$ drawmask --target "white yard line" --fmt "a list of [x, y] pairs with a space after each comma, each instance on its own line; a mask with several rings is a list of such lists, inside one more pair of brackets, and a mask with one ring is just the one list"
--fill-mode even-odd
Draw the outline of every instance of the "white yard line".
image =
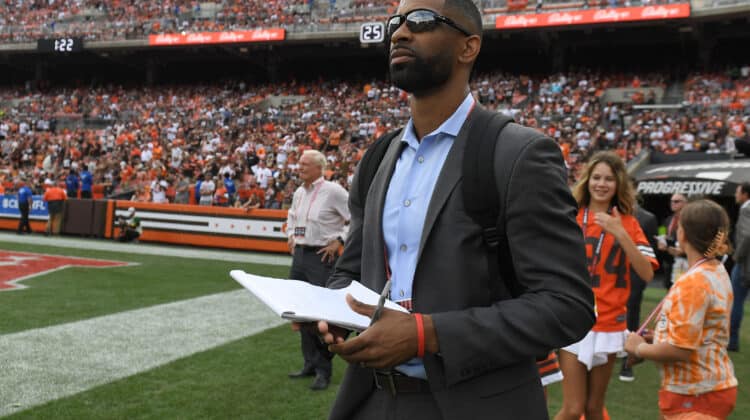
[[[68, 396], [163, 365], [172, 361], [240, 339], [278, 325], [284, 322], [247, 291], [243, 290], [217, 294], [94, 318], [87, 320], [0, 336], [0, 417], [50, 401]], [[34, 237], [34, 243], [41, 242], [41, 238]], [[132, 247], [143, 247], [138, 243]]]
[[39, 234], [27, 235], [18, 235], [14, 233], [0, 232], [0, 242], [9, 242], [70, 248], [82, 249], [152, 255], [161, 255], [175, 257], [192, 258], [251, 263], [291, 266], [291, 256], [287, 255], [244, 251], [214, 250], [210, 249], [172, 246], [141, 243], [121, 243], [110, 240], [54, 236], [48, 237]]

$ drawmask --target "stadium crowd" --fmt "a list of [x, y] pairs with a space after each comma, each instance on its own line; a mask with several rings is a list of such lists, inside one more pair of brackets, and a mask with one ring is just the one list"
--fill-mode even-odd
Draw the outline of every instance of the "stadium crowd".
[[[138, 2], [131, 0], [112, 0], [108, 1], [88, 0], [61, 1], [57, 0], [0, 0], [0, 43], [34, 42], [38, 39], [63, 36], [77, 36], [89, 41], [133, 39], [143, 38], [152, 34], [184, 32], [205, 32], [280, 27], [293, 31], [314, 31], [321, 25], [379, 20], [393, 12], [398, 2], [393, 0], [361, 0], [316, 2], [312, 0], [229, 0], [205, 2], [193, 0], [170, 0], [155, 2]], [[551, 0], [531, 3], [527, 0], [483, 0], [481, 2], [488, 23], [500, 14], [578, 9], [592, 7], [615, 7], [643, 5], [661, 2], [649, 0], [611, 0], [593, 1]]]
[[[363, 83], [336, 81], [251, 86], [234, 80], [220, 85], [167, 86], [130, 89], [121, 87], [57, 88], [42, 91], [20, 88], [0, 90], [0, 179], [9, 190], [18, 178], [30, 180], [35, 191], [41, 191], [45, 180], [61, 182], [69, 175], [87, 169], [103, 194], [130, 197], [138, 201], [165, 201], [287, 209], [298, 182], [296, 171], [298, 158], [305, 149], [322, 149], [330, 163], [324, 176], [348, 188], [355, 166], [368, 145], [378, 136], [404, 123], [408, 114], [408, 96], [380, 80]], [[585, 72], [533, 77], [499, 73], [478, 75], [471, 86], [478, 100], [489, 108], [512, 114], [518, 122], [534, 127], [558, 141], [570, 170], [571, 184], [577, 177], [580, 166], [596, 150], [613, 150], [627, 160], [646, 148], [666, 153], [701, 151], [708, 153], [733, 152], [735, 139], [747, 139], [750, 110], [750, 67], [746, 66], [732, 74], [693, 74], [685, 82], [681, 109], [636, 109], [632, 103], [602, 103], [602, 94], [611, 87], [665, 88], [668, 81], [656, 74], [600, 74]], [[631, 100], [645, 104], [656, 101], [650, 94], [638, 94]], [[190, 185], [206, 180], [205, 192]]]

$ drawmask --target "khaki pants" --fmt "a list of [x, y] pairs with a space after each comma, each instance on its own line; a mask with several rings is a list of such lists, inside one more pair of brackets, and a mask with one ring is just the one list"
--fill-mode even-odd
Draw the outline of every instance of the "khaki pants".
[[63, 216], [63, 207], [64, 201], [60, 200], [56, 201], [52, 201], [48, 202], [49, 217], [46, 229], [46, 234], [59, 234], [61, 230], [61, 224]]

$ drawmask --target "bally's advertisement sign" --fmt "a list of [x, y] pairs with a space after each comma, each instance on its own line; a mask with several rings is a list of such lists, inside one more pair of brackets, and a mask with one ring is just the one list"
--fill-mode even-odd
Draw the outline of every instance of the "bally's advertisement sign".
[[217, 32], [174, 33], [169, 33], [154, 35], [149, 35], [148, 46], [169, 46], [192, 45], [201, 45], [231, 43], [250, 43], [280, 41], [285, 40], [285, 29], [281, 28], [270, 28], [266, 29], [244, 30]]
[[611, 24], [642, 21], [679, 19], [690, 17], [690, 3], [681, 3], [679, 4], [668, 4], [652, 6], [579, 10], [574, 10], [550, 13], [506, 15], [496, 17], [495, 29], [521, 29], [541, 27], [600, 24]]
[[670, 195], [678, 193], [690, 196], [696, 195], [713, 196], [733, 196], [737, 186], [744, 182], [750, 181], [750, 161], [711, 161], [703, 162], [675, 163], [651, 165], [644, 168], [636, 174], [637, 192], [646, 195]]

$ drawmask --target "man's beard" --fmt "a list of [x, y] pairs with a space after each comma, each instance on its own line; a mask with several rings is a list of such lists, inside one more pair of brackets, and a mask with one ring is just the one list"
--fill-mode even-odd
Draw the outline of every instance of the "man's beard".
[[445, 51], [426, 59], [416, 54], [411, 61], [394, 64], [390, 64], [390, 73], [392, 83], [397, 87], [417, 97], [425, 95], [443, 86], [450, 79], [452, 70], [451, 66], [452, 58], [449, 51]]

